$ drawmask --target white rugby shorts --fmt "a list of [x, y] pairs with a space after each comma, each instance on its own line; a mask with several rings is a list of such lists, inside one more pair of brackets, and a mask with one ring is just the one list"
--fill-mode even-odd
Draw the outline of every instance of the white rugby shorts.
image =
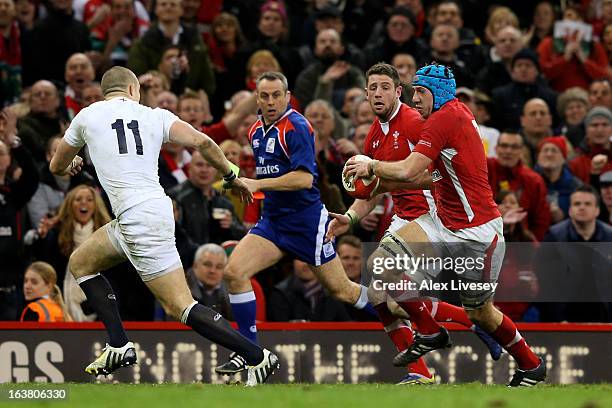
[[169, 197], [165, 196], [159, 198], [148, 200], [125, 211], [116, 219], [105, 225], [109, 239], [117, 251], [128, 259], [135, 268], [143, 281], [150, 281], [183, 266], [181, 262], [175, 243], [175, 226], [172, 203]]

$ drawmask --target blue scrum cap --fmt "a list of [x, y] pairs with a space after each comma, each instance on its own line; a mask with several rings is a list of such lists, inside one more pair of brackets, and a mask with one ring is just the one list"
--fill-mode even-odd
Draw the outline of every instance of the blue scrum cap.
[[414, 86], [422, 86], [430, 90], [433, 95], [433, 111], [437, 110], [442, 107], [445, 103], [455, 98], [456, 88], [456, 84], [453, 73], [447, 66], [434, 64], [432, 65], [428, 65], [419, 69], [414, 76], [412, 84]]

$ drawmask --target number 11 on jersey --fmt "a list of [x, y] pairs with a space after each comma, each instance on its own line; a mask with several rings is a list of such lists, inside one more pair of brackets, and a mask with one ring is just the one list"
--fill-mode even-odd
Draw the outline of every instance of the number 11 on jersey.
[[[117, 134], [118, 144], [119, 150], [119, 154], [127, 154], [128, 150], [126, 140], [125, 130], [124, 123], [123, 119], [118, 119], [113, 123], [111, 124], [111, 128], [115, 130]], [[143, 155], [143, 148], [142, 141], [140, 136], [139, 127], [138, 121], [133, 120], [127, 124], [127, 128], [131, 130], [133, 134], [135, 140], [136, 150], [136, 155]]]

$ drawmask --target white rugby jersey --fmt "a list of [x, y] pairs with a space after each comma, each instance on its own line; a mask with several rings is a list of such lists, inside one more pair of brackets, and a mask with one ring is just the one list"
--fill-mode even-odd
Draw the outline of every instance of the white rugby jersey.
[[86, 144], [101, 184], [108, 195], [114, 212], [117, 217], [126, 210], [149, 199], [166, 196], [159, 182], [158, 169], [158, 159], [162, 144], [169, 141], [169, 131], [172, 124], [179, 118], [165, 109], [151, 109], [125, 97], [118, 97], [105, 101], [97, 102], [80, 111], [72, 121], [64, 136], [64, 140], [73, 147], [81, 147]]

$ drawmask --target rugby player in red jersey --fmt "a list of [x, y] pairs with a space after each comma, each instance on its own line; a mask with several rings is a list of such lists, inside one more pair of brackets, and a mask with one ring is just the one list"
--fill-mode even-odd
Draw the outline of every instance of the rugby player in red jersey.
[[[364, 143], [364, 154], [374, 159], [388, 161], [404, 160], [411, 152], [417, 142], [424, 121], [418, 111], [401, 102], [402, 89], [398, 72], [392, 65], [380, 63], [371, 67], [366, 74], [368, 100], [377, 118], [372, 124]], [[433, 198], [428, 190], [400, 188], [392, 191], [394, 217], [386, 235], [395, 232], [408, 223], [429, 212], [430, 206], [434, 207]], [[486, 333], [472, 322], [462, 308], [432, 299], [424, 299], [426, 314], [438, 321], [459, 323], [475, 332], [489, 348], [493, 359], [498, 360], [501, 354], [501, 347]], [[408, 324], [393, 315], [387, 306], [387, 296], [386, 292], [376, 290], [371, 286], [368, 292], [370, 302], [374, 307], [389, 336], [399, 351], [405, 350], [413, 341], [413, 333]], [[346, 232], [351, 224], [355, 223], [372, 211], [377, 204], [374, 197], [368, 200], [357, 199], [345, 215], [331, 214], [334, 218], [328, 231], [328, 238]], [[408, 365], [408, 373], [399, 384], [432, 383], [434, 379], [423, 360], [419, 359]], [[400, 306], [418, 323], [422, 312], [414, 310], [422, 306], [422, 302], [400, 302]], [[386, 183], [389, 188], [394, 186]]]
[[[475, 120], [469, 109], [455, 98], [455, 80], [447, 66], [433, 64], [419, 69], [413, 81], [414, 92], [413, 101], [421, 116], [426, 119], [412, 153], [404, 160], [393, 162], [373, 160], [369, 162], [354, 162], [347, 166], [347, 174], [359, 177], [377, 176], [382, 179], [414, 186], [433, 185], [436, 207], [382, 240], [376, 255], [391, 257], [390, 249], [393, 243], [410, 247], [412, 243], [429, 242], [436, 244], [436, 250], [447, 256], [456, 258], [459, 245], [461, 255], [484, 260], [482, 264], [475, 263], [460, 275], [463, 282], [476, 284], [469, 287], [461, 287], [459, 292], [462, 303], [471, 320], [488, 332], [516, 360], [518, 368], [508, 386], [533, 386], [546, 378], [546, 363], [534, 354], [511, 320], [493, 306], [494, 285], [489, 285], [497, 280], [503, 259], [504, 251], [503, 224], [487, 180], [486, 158]], [[402, 365], [415, 361], [428, 352], [450, 346], [449, 332], [423, 313], [417, 322], [419, 329], [411, 346], [397, 355], [393, 364]], [[417, 282], [427, 279], [427, 271], [418, 271], [406, 278]], [[403, 273], [396, 269], [384, 274], [385, 279], [392, 279], [389, 274]], [[419, 303], [418, 294], [414, 294], [415, 303]], [[425, 172], [431, 168], [431, 176]]]

